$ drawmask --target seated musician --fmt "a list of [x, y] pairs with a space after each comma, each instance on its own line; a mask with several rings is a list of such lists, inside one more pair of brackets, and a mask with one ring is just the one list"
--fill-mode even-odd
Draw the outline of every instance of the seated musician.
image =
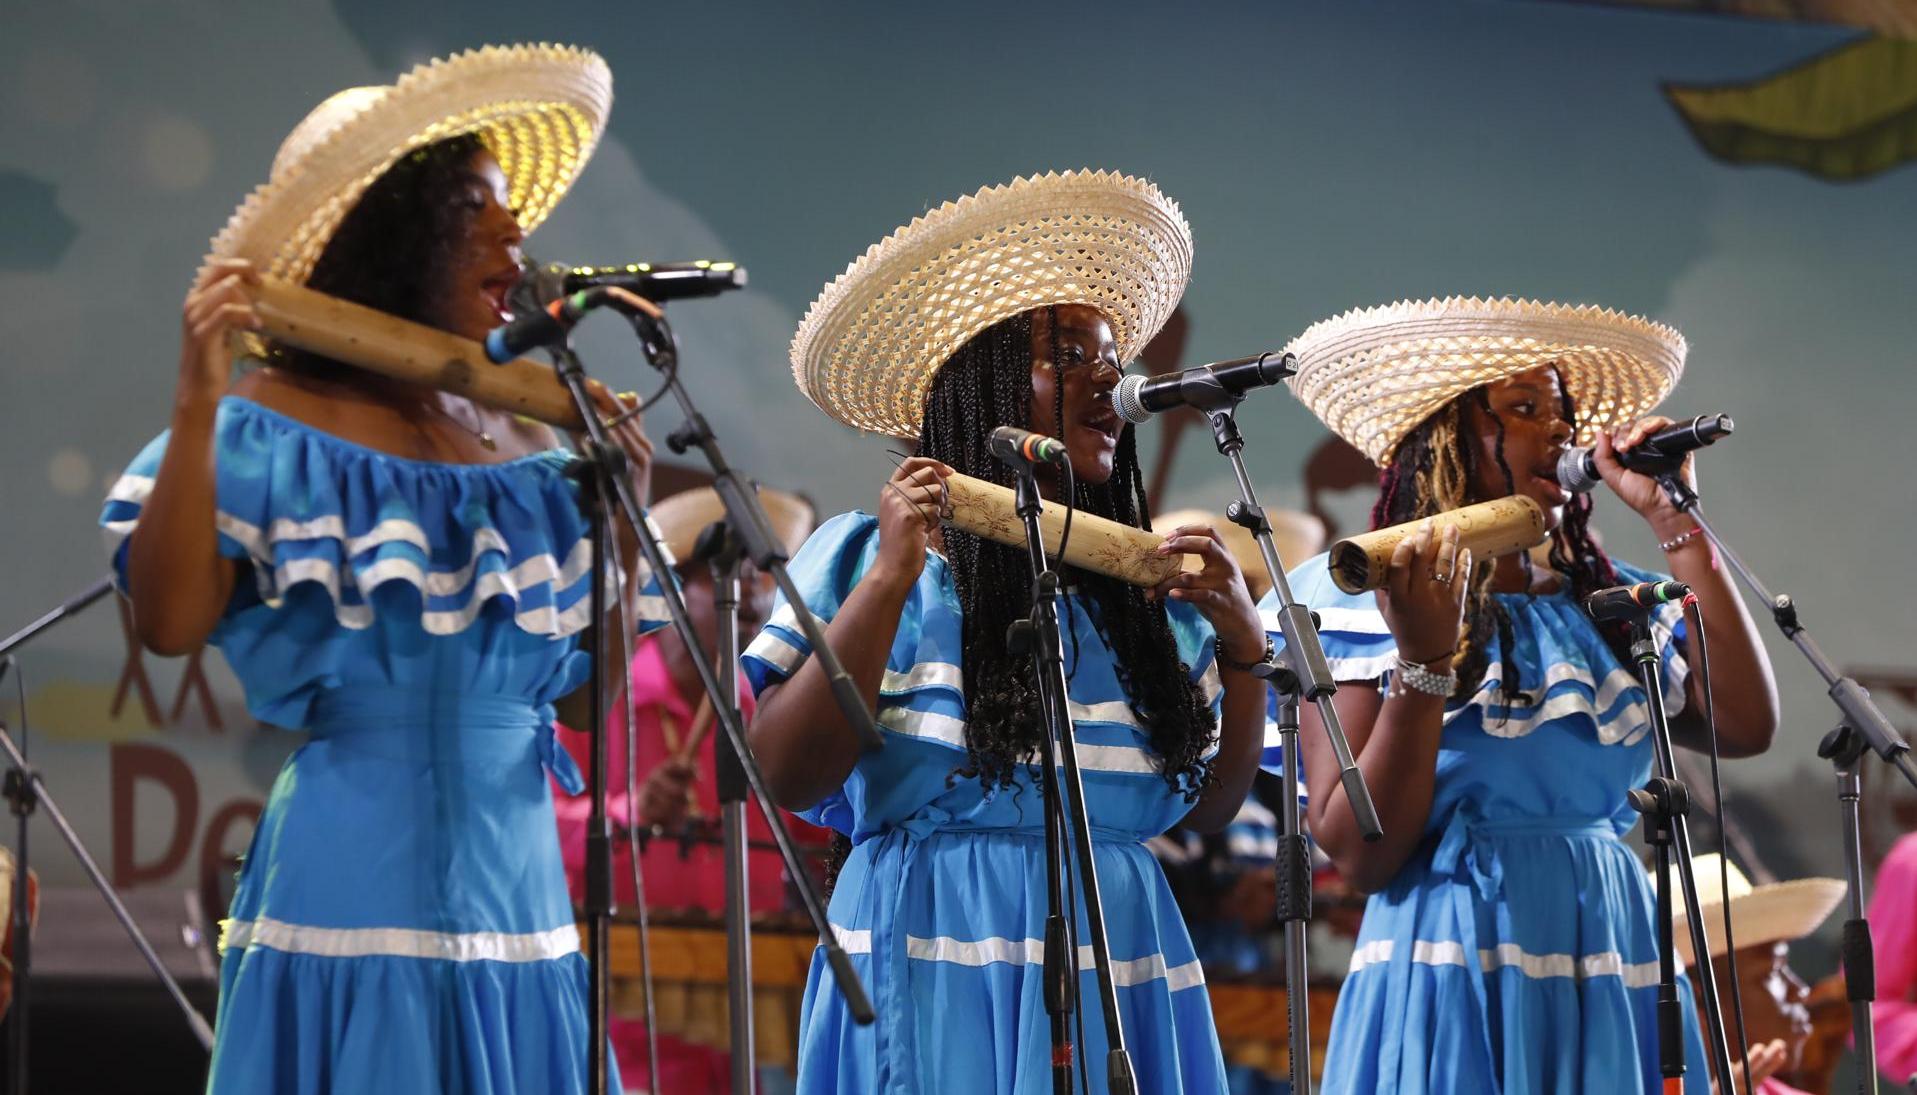
[[[1724, 888], [1719, 855], [1709, 853], [1693, 860], [1703, 919], [1711, 944], [1711, 957], [1726, 1029], [1732, 1039], [1733, 1071], [1742, 1069], [1735, 1043], [1737, 1032], [1732, 1007], [1732, 976], [1723, 929], [1724, 895], [1729, 893], [1732, 939], [1736, 945], [1736, 986], [1741, 994], [1750, 1070], [1758, 1095], [1805, 1095], [1779, 1077], [1797, 1071], [1813, 1027], [1806, 1003], [1811, 988], [1789, 965], [1790, 944], [1813, 933], [1845, 897], [1846, 883], [1835, 878], [1805, 878], [1753, 887], [1736, 865], [1728, 865], [1728, 891]], [[1685, 910], [1679, 907], [1673, 934], [1685, 965], [1695, 965]], [[1708, 1069], [1704, 1062], [1691, 1061], [1691, 1068]]]
[[[723, 912], [725, 893], [713, 746], [723, 740], [686, 645], [669, 627], [641, 640], [631, 664], [632, 709], [637, 727], [638, 823], [653, 834], [640, 856], [648, 909], [668, 912], [697, 911], [714, 921]], [[675, 569], [694, 628], [709, 656], [715, 650], [718, 630], [710, 555], [715, 541], [700, 534], [725, 515], [717, 494], [708, 487], [667, 497], [648, 511], [676, 562]], [[626, 703], [611, 704], [607, 805], [615, 824], [614, 894], [622, 911], [634, 908], [634, 881], [628, 847], [619, 839], [628, 813]], [[729, 1056], [726, 1047], [699, 1045], [661, 1032], [659, 1081], [665, 1091], [721, 1091], [729, 1089]], [[575, 903], [584, 898], [585, 832], [592, 805], [588, 794], [569, 795], [555, 788], [555, 806], [566, 873]], [[758, 914], [784, 907], [784, 867], [776, 850], [749, 851], [750, 909]], [[814, 524], [811, 504], [793, 494], [762, 488], [759, 493], [775, 532], [794, 550]], [[745, 561], [741, 570], [740, 642], [750, 641], [767, 620], [773, 589], [772, 579]], [[647, 1075], [644, 1017], [620, 1017], [611, 1022], [615, 1050], [627, 1081]], [[583, 771], [591, 771], [591, 737], [584, 732], [568, 732], [560, 739]], [[748, 838], [762, 845], [771, 838], [755, 806], [747, 812]], [[741, 674], [739, 684], [741, 708], [750, 716], [755, 701]]]

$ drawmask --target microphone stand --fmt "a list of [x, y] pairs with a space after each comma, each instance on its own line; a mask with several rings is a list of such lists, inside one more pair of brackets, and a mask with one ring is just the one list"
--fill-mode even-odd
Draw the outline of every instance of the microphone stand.
[[[10, 1068], [6, 1090], [13, 1095], [26, 1095], [28, 1088], [28, 1042], [32, 965], [30, 889], [29, 820], [35, 809], [42, 808], [141, 955], [183, 1015], [195, 1037], [209, 1054], [214, 1044], [214, 1031], [187, 997], [58, 806], [39, 772], [29, 765], [25, 753], [0, 720], [0, 748], [6, 753], [8, 766], [0, 794], [4, 794], [17, 821], [17, 845], [11, 921], [15, 950], [11, 972], [12, 1000], [9, 1027]], [[14, 660], [10, 653], [50, 627], [80, 612], [112, 591], [112, 579], [108, 575], [0, 642], [0, 679]]]
[[1284, 801], [1281, 813], [1281, 828], [1276, 862], [1277, 916], [1284, 923], [1285, 938], [1290, 1090], [1301, 1095], [1308, 1095], [1312, 1092], [1310, 1067], [1307, 926], [1312, 916], [1312, 875], [1299, 798], [1302, 764], [1299, 748], [1300, 714], [1300, 683], [1288, 664], [1278, 664], [1268, 679], [1277, 694], [1278, 710], [1276, 725], [1280, 735]]
[[[1039, 697], [1048, 728], [1043, 736], [1045, 757], [1041, 781], [1047, 814], [1048, 910], [1043, 978], [1052, 1034], [1054, 1095], [1070, 1095], [1073, 1055], [1067, 1024], [1076, 1002], [1077, 954], [1066, 924], [1072, 910], [1064, 902], [1069, 868], [1064, 847], [1067, 826], [1075, 842], [1109, 1053], [1107, 1059], [1108, 1091], [1113, 1095], [1137, 1095], [1136, 1078], [1123, 1036], [1088, 815], [1071, 714], [1059, 613], [1060, 579], [1047, 562], [1040, 520], [1043, 505], [1034, 468], [1023, 462], [1017, 469], [1016, 511], [1023, 523], [1032, 578], [1032, 611], [1029, 620], [1014, 624], [1008, 643], [1016, 654], [1021, 647], [1033, 654]], [[1061, 825], [1061, 811], [1069, 811], [1070, 826]], [[1064, 796], [1060, 796], [1062, 758]]]
[[[750, 870], [747, 855], [746, 800], [749, 789], [738, 754], [715, 738], [712, 742], [716, 788], [721, 816], [725, 887], [724, 923], [726, 928], [731, 1079], [732, 1095], [753, 1095], [756, 1070], [750, 907]], [[743, 718], [737, 704], [737, 676], [740, 641], [739, 618], [743, 545], [724, 519], [709, 526], [700, 538], [717, 540], [709, 559], [713, 575], [719, 675], [735, 718]]]
[[1858, 1073], [1860, 1093], [1876, 1091], [1877, 1063], [1870, 1008], [1875, 997], [1874, 956], [1865, 910], [1859, 819], [1861, 789], [1858, 768], [1865, 751], [1874, 752], [1917, 788], [1917, 765], [1913, 764], [1908, 743], [1854, 677], [1839, 674], [1800, 621], [1794, 599], [1786, 594], [1772, 594], [1702, 515], [1699, 494], [1674, 469], [1657, 476], [1658, 483], [1678, 510], [1690, 517], [1716, 553], [1751, 592], [1770, 609], [1772, 619], [1823, 680], [1829, 697], [1839, 710], [1838, 726], [1819, 744], [1818, 756], [1831, 760], [1836, 770], [1846, 843], [1846, 875], [1849, 887], [1851, 917], [1844, 924], [1842, 953], [1848, 998], [1853, 1008], [1853, 1026], [1860, 1063]]
[[1694, 955], [1698, 956], [1701, 975], [1695, 979], [1707, 1025], [1708, 1044], [1717, 1077], [1726, 1084], [1732, 1073], [1728, 1039], [1725, 1031], [1693, 867], [1693, 853], [1687, 821], [1690, 799], [1688, 788], [1676, 775], [1672, 741], [1664, 702], [1659, 658], [1648, 608], [1640, 608], [1631, 620], [1631, 653], [1649, 709], [1657, 773], [1642, 788], [1629, 792], [1631, 806], [1646, 817], [1646, 838], [1657, 856], [1656, 878], [1659, 949], [1659, 984], [1657, 1008], [1661, 1071], [1667, 1091], [1678, 1090], [1685, 1070], [1683, 1005], [1677, 989], [1671, 870], [1675, 859]]
[[[1308, 848], [1296, 795], [1302, 765], [1298, 747], [1298, 712], [1300, 699], [1314, 703], [1339, 766], [1341, 783], [1364, 841], [1376, 842], [1383, 834], [1373, 802], [1331, 699], [1337, 688], [1321, 644], [1314, 615], [1294, 597], [1276, 549], [1268, 517], [1259, 504], [1242, 456], [1245, 444], [1234, 414], [1243, 397], [1207, 374], [1188, 377], [1180, 390], [1182, 400], [1206, 413], [1217, 449], [1232, 466], [1241, 496], [1227, 507], [1227, 517], [1253, 534], [1280, 605], [1276, 616], [1284, 641], [1284, 666], [1261, 667], [1260, 673], [1278, 689], [1286, 794], [1277, 862], [1279, 917], [1286, 923], [1286, 971], [1292, 1087], [1301, 1095], [1310, 1095], [1306, 925], [1311, 916], [1312, 882]], [[1294, 372], [1288, 355], [1282, 355], [1285, 376]]]

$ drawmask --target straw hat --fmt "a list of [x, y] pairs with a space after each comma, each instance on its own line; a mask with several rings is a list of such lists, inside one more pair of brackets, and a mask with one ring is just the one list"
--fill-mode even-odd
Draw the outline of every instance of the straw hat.
[[420, 65], [388, 86], [350, 88], [327, 99], [295, 127], [275, 156], [269, 181], [249, 194], [214, 240], [208, 259], [246, 257], [265, 275], [302, 285], [339, 224], [373, 182], [411, 151], [454, 137], [475, 133], [498, 160], [523, 231], [530, 233], [555, 208], [591, 155], [603, 131], [611, 104], [611, 75], [600, 56], [580, 48], [541, 44], [486, 47]]
[[[648, 515], [673, 559], [681, 563], [693, 560], [699, 536], [709, 525], [726, 517], [724, 505], [713, 487], [700, 487], [674, 494], [649, 506]], [[816, 515], [812, 504], [796, 494], [760, 486], [758, 494], [773, 531], [790, 554], [796, 552], [813, 529]]]
[[[1735, 864], [1728, 865], [1730, 906], [1733, 932], [1738, 948], [1799, 939], [1809, 935], [1832, 913], [1845, 896], [1847, 884], [1836, 878], [1804, 878], [1754, 887]], [[1713, 853], [1693, 858], [1701, 912], [1710, 941], [1712, 958], [1723, 956], [1725, 942], [1722, 931], [1724, 895], [1720, 873], [1721, 855]], [[1695, 963], [1686, 918], [1680, 899], [1675, 924], [1675, 934], [1678, 950], [1687, 964]]]
[[1285, 348], [1297, 356], [1297, 374], [1288, 381], [1295, 395], [1331, 429], [1383, 467], [1401, 440], [1430, 415], [1457, 396], [1481, 385], [1546, 365], [1559, 368], [1579, 418], [1578, 444], [1592, 444], [1599, 428], [1629, 423], [1653, 409], [1678, 381], [1688, 350], [1682, 335], [1668, 326], [1607, 309], [1519, 300], [1453, 297], [1354, 310], [1313, 325]]
[[[1272, 586], [1261, 553], [1251, 532], [1222, 515], [1195, 508], [1187, 508], [1154, 515], [1151, 522], [1155, 531], [1163, 533], [1187, 524], [1209, 524], [1216, 528], [1244, 575], [1253, 600], [1261, 599]], [[1274, 543], [1283, 565], [1288, 571], [1323, 549], [1326, 536], [1323, 522], [1315, 516], [1294, 511], [1267, 509], [1266, 515], [1272, 527]]]
[[1111, 324], [1120, 361], [1128, 361], [1159, 331], [1177, 304], [1191, 275], [1191, 233], [1177, 205], [1147, 181], [1110, 172], [1071, 171], [1018, 179], [939, 206], [871, 247], [823, 290], [799, 325], [789, 353], [800, 390], [830, 416], [856, 428], [894, 436], [917, 437], [933, 375], [967, 340], [1002, 320], [1039, 307], [1079, 303], [1097, 308]]

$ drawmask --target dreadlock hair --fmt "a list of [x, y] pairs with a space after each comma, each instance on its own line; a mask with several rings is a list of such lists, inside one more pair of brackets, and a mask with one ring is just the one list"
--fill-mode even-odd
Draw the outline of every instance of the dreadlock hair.
[[[962, 611], [962, 673], [967, 706], [966, 742], [969, 760], [954, 775], [979, 779], [988, 790], [1010, 786], [1020, 767], [1031, 764], [1045, 734], [1031, 664], [1011, 658], [1004, 648], [1008, 626], [1029, 614], [1030, 569], [1023, 551], [947, 527], [943, 543]], [[1179, 655], [1163, 604], [1147, 601], [1141, 588], [1089, 572], [1070, 575], [1100, 634], [1112, 649], [1118, 678], [1158, 757], [1164, 778], [1175, 791], [1194, 801], [1213, 778], [1203, 752], [1217, 737], [1216, 719]], [[1031, 419], [1033, 311], [998, 323], [970, 339], [938, 370], [926, 402], [918, 450], [964, 474], [1009, 486], [1015, 473], [988, 452], [988, 434], [1001, 425], [1025, 427]], [[1074, 507], [1147, 531], [1151, 528], [1133, 429], [1127, 425], [1119, 436], [1112, 478], [1104, 484], [1075, 483]], [[1054, 436], [1064, 437], [1062, 375], [1055, 384]], [[1054, 363], [1059, 359], [1056, 310], [1048, 309]]]
[[[485, 146], [477, 135], [463, 135], [436, 142], [408, 153], [373, 182], [338, 225], [305, 283], [309, 288], [415, 322], [432, 323], [429, 311], [443, 288], [435, 274], [444, 275], [473, 215], [469, 205], [460, 198], [471, 177], [470, 162]], [[265, 357], [273, 364], [307, 372], [324, 372], [345, 367], [337, 361], [269, 340]]]
[[[1483, 386], [1462, 394], [1429, 416], [1399, 443], [1380, 475], [1380, 495], [1372, 510], [1372, 528], [1377, 529], [1417, 520], [1486, 499], [1472, 497], [1471, 484], [1478, 472], [1478, 445], [1466, 422], [1466, 401], [1471, 401], [1494, 430], [1493, 453], [1506, 493], [1515, 493], [1516, 479], [1504, 455], [1505, 425], [1491, 406]], [[1459, 682], [1453, 696], [1467, 696], [1478, 690], [1488, 670], [1490, 639], [1496, 634], [1501, 652], [1500, 689], [1508, 703], [1529, 704], [1515, 659], [1514, 636], [1509, 614], [1489, 592], [1495, 567], [1492, 560], [1476, 561], [1470, 574], [1455, 666]], [[1616, 570], [1590, 534], [1591, 495], [1573, 495], [1553, 536], [1549, 558], [1552, 567], [1565, 576], [1573, 596], [1581, 603], [1584, 596], [1617, 583]], [[1628, 659], [1626, 634], [1615, 627], [1602, 630], [1607, 643], [1623, 662]], [[1567, 386], [1561, 386], [1561, 416], [1576, 431], [1575, 411]], [[1533, 566], [1528, 552], [1518, 556], [1528, 576]]]

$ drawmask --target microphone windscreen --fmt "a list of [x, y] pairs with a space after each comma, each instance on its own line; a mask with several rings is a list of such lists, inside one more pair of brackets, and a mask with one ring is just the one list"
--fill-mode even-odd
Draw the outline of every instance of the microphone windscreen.
[[1147, 382], [1147, 378], [1137, 374], [1127, 374], [1121, 378], [1112, 395], [1114, 407], [1121, 419], [1132, 424], [1144, 424], [1151, 416], [1151, 411], [1143, 404], [1140, 394]]
[[1557, 466], [1557, 481], [1565, 491], [1575, 494], [1587, 493], [1603, 482], [1597, 473], [1590, 449], [1574, 447], [1566, 450], [1559, 459]]

